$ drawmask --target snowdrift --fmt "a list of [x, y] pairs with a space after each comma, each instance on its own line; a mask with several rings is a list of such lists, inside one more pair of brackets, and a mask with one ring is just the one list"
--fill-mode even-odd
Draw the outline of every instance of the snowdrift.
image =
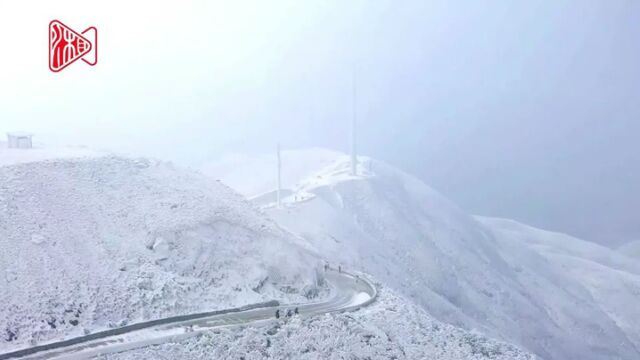
[[36, 149], [0, 155], [0, 299], [0, 352], [144, 320], [193, 312], [226, 308], [267, 300], [306, 301], [313, 289], [316, 260], [293, 236], [259, 214], [250, 203], [227, 187], [200, 174], [176, 168], [170, 164], [151, 160], [72, 152], [60, 158]]
[[[226, 158], [221, 164], [208, 164], [202, 171], [222, 180], [251, 198], [281, 225], [305, 238], [325, 257], [371, 274], [387, 285], [403, 293], [440, 320], [469, 329], [475, 329], [520, 345], [546, 359], [635, 359], [639, 357], [637, 328], [640, 318], [628, 307], [639, 298], [633, 290], [616, 293], [624, 298], [617, 305], [627, 305], [613, 311], [615, 294], [610, 296], [608, 306], [603, 299], [606, 288], [577, 279], [580, 267], [571, 274], [565, 267], [574, 263], [563, 262], [541, 251], [541, 247], [573, 252], [577, 261], [581, 259], [598, 264], [588, 268], [606, 279], [614, 278], [626, 283], [614, 274], [620, 272], [633, 278], [636, 267], [628, 261], [603, 257], [597, 250], [586, 248], [584, 242], [548, 241], [544, 244], [525, 246], [503, 234], [497, 234], [494, 228], [465, 213], [445, 198], [414, 177], [376, 160], [360, 156], [358, 176], [349, 176], [349, 159], [346, 155], [326, 150], [312, 149], [283, 152], [284, 207], [278, 210], [273, 204], [276, 174], [275, 156], [239, 157]], [[624, 325], [618, 323], [622, 316], [629, 316]]]

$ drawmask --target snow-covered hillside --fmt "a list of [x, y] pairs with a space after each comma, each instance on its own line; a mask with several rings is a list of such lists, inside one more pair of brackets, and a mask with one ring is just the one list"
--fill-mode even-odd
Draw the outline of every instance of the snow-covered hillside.
[[259, 214], [244, 198], [227, 187], [200, 174], [176, 168], [170, 164], [151, 160], [99, 155], [91, 152], [61, 151], [30, 150], [4, 150], [0, 155], [0, 267], [0, 353], [16, 348], [143, 320], [190, 312], [225, 308], [272, 299], [303, 302], [314, 283], [314, 269], [319, 261], [300, 245], [299, 240]]
[[[169, 163], [101, 154], [89, 151], [40, 149], [0, 152], [0, 260], [0, 300], [6, 306], [0, 307], [0, 353], [140, 321], [193, 312], [226, 308], [267, 300], [278, 299], [285, 302], [304, 302], [314, 295], [316, 270], [321, 263], [314, 250], [306, 241], [287, 232], [258, 212], [255, 207], [229, 188], [200, 174], [175, 167]], [[165, 358], [179, 359], [230, 358], [258, 359], [267, 356], [278, 358], [333, 359], [342, 355], [357, 359], [531, 359], [535, 358], [513, 346], [439, 322], [392, 290], [381, 286], [381, 294], [374, 305], [353, 313], [334, 314], [317, 317], [264, 321], [250, 326], [219, 329], [189, 340], [145, 348], [107, 356], [116, 359]], [[320, 289], [320, 297], [327, 295], [328, 289]]]
[[0, 141], [0, 166], [13, 165], [15, 164], [35, 162], [54, 159], [63, 159], [86, 158], [106, 155], [106, 153], [83, 147], [45, 147], [37, 145], [29, 149], [22, 149], [8, 148], [6, 142]]
[[[637, 320], [634, 310], [619, 309], [616, 315], [594, 295], [594, 287], [579, 281], [559, 263], [536, 247], [506, 241], [489, 226], [469, 215], [423, 183], [411, 176], [378, 161], [363, 157], [359, 158], [359, 174], [355, 177], [349, 175], [349, 160], [346, 155], [325, 150], [283, 151], [284, 207], [278, 210], [273, 204], [276, 174], [275, 156], [239, 157], [225, 160], [222, 165], [207, 165], [203, 169], [206, 173], [235, 187], [257, 203], [280, 224], [305, 238], [326, 258], [361, 269], [408, 296], [438, 319], [470, 329], [477, 329], [521, 345], [546, 359], [636, 359], [640, 357], [637, 329], [617, 322], [621, 313]], [[568, 245], [580, 257], [606, 267], [613, 265], [597, 252], [582, 250], [581, 244]], [[615, 261], [615, 271], [630, 275], [634, 267], [631, 263]], [[629, 304], [639, 298], [630, 291], [620, 293], [624, 298], [619, 302]], [[557, 252], [565, 245], [559, 244]]]
[[[640, 350], [640, 305], [640, 263], [634, 259], [630, 259], [608, 248], [563, 234], [537, 229], [511, 220], [479, 217], [478, 219], [488, 227], [505, 249], [526, 246], [534, 250], [548, 261], [547, 267], [553, 267], [560, 270], [587, 290], [595, 302], [623, 331], [636, 348]], [[541, 267], [536, 263], [532, 263], [525, 259], [517, 258], [527, 272], [541, 273]]]
[[624, 244], [619, 247], [618, 251], [628, 256], [636, 259], [640, 259], [640, 240], [635, 240], [637, 241], [632, 241]]
[[468, 332], [440, 322], [429, 316], [426, 312], [383, 287], [375, 304], [352, 313], [337, 313], [311, 318], [287, 318], [257, 326], [217, 330], [197, 338], [100, 357], [106, 360], [168, 359], [182, 360], [217, 359], [243, 359], [247, 360], [276, 359], [314, 360], [323, 359], [385, 360], [389, 359], [432, 360], [532, 360], [536, 358], [513, 346], [490, 339], [478, 333]]

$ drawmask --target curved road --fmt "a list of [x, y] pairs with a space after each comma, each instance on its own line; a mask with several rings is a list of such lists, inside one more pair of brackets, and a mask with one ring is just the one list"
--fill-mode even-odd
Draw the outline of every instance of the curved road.
[[0, 360], [11, 359], [86, 359], [101, 354], [119, 352], [136, 348], [168, 342], [173, 342], [199, 335], [214, 328], [239, 326], [251, 324], [262, 325], [275, 321], [275, 313], [278, 308], [282, 316], [296, 307], [299, 309], [299, 316], [305, 317], [341, 311], [350, 311], [368, 305], [375, 300], [377, 293], [375, 286], [365, 279], [351, 274], [330, 269], [325, 275], [333, 294], [328, 300], [310, 303], [282, 305], [275, 301], [232, 309], [160, 319], [97, 333], [86, 336], [38, 346], [0, 355]]

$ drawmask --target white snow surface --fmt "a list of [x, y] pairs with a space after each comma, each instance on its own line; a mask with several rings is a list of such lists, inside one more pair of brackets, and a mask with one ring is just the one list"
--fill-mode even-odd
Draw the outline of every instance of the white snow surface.
[[[233, 184], [233, 188], [243, 194], [252, 197], [271, 192], [277, 187], [276, 174], [277, 159], [275, 155], [259, 155], [251, 156], [240, 154], [227, 154], [221, 160], [205, 164], [201, 171], [215, 178], [219, 176], [223, 177], [225, 185]], [[287, 162], [282, 168], [282, 186], [287, 189], [292, 189], [298, 180], [308, 178], [320, 169], [333, 164], [338, 153], [330, 150], [319, 148], [315, 148], [304, 151], [289, 151], [283, 152]], [[256, 173], [264, 178], [255, 180]], [[296, 166], [289, 166], [292, 162]]]
[[90, 158], [106, 155], [106, 153], [94, 150], [84, 147], [45, 147], [34, 144], [34, 147], [29, 149], [24, 149], [8, 148], [5, 142], [0, 142], [0, 166], [12, 165], [22, 163], [28, 163], [56, 159], [67, 159]]
[[532, 360], [536, 357], [521, 350], [514, 346], [493, 340], [474, 332], [467, 332], [435, 320], [423, 310], [383, 287], [373, 305], [354, 312], [336, 313], [310, 318], [284, 318], [257, 326], [218, 329], [199, 337], [100, 357], [105, 360], [170, 359], [178, 360], [185, 359], [243, 359], [247, 360], [270, 359], [287, 359], [304, 360], [331, 359], [376, 360], [381, 359], [480, 360]]
[[640, 259], [640, 240], [636, 240], [634, 241], [628, 242], [618, 247], [619, 252], [628, 256], [636, 259]]
[[382, 162], [359, 156], [358, 176], [349, 176], [349, 156], [324, 149], [283, 151], [284, 208], [278, 209], [274, 206], [276, 177], [275, 155], [226, 158], [221, 165], [210, 164], [203, 167], [205, 173], [234, 187], [258, 204], [282, 226], [304, 237], [326, 258], [369, 273], [414, 301], [439, 320], [469, 329], [475, 329], [520, 345], [544, 359], [554, 360], [577, 359], [619, 359], [634, 360], [640, 358], [638, 270], [636, 262], [612, 251], [581, 240], [509, 223], [511, 230], [502, 222], [471, 216], [417, 179]]
[[229, 188], [198, 173], [177, 168], [168, 163], [144, 159], [134, 159], [75, 150], [63, 151], [56, 157], [56, 151], [35, 149], [12, 151], [0, 151], [0, 304], [0, 353], [37, 344], [140, 321], [187, 313], [227, 308], [274, 299], [296, 302], [308, 301], [305, 295], [313, 286], [317, 258], [304, 248], [304, 244], [258, 212], [255, 207]]
[[[614, 321], [636, 348], [640, 350], [640, 308], [638, 304], [640, 300], [640, 263], [634, 259], [630, 259], [609, 248], [563, 234], [537, 229], [512, 220], [478, 217], [478, 219], [490, 228], [496, 239], [502, 243], [505, 248], [526, 246], [543, 256], [549, 264], [586, 289], [592, 299], [610, 319]], [[534, 263], [530, 263], [527, 271], [534, 272], [540, 272], [540, 268]]]

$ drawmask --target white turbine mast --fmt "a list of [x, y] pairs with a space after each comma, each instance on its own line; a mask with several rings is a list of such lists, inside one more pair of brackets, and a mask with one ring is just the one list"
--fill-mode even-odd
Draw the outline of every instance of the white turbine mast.
[[278, 142], [277, 147], [277, 208], [280, 209], [281, 207], [281, 158], [280, 149], [280, 145]]
[[352, 70], [352, 110], [351, 133], [351, 175], [357, 175], [357, 159], [356, 136], [357, 109], [357, 105], [356, 72], [355, 63]]

